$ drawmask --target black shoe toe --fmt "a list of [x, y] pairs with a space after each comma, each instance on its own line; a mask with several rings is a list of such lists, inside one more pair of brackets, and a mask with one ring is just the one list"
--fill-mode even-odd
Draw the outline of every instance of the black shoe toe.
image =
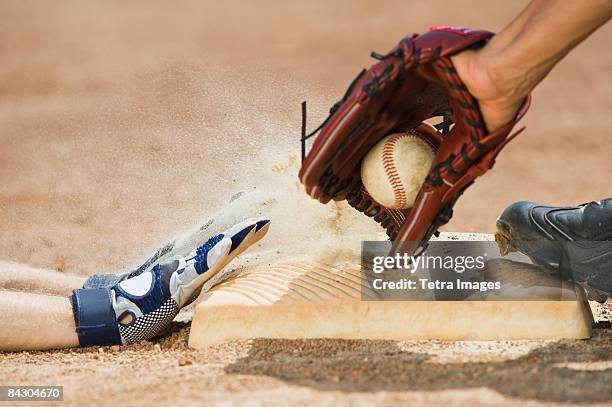
[[497, 227], [499, 231], [511, 240], [523, 241], [541, 237], [538, 233], [539, 228], [535, 226], [531, 217], [531, 214], [533, 210], [538, 204], [528, 201], [519, 201], [513, 203], [504, 210], [497, 220]]

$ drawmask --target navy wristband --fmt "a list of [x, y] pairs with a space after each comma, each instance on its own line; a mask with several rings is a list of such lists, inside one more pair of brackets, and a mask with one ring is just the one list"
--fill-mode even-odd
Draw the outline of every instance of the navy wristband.
[[90, 289], [75, 289], [71, 298], [77, 333], [80, 346], [107, 345], [111, 345], [122, 344], [122, 342], [114, 310], [112, 306], [111, 291], [109, 288], [92, 288]]

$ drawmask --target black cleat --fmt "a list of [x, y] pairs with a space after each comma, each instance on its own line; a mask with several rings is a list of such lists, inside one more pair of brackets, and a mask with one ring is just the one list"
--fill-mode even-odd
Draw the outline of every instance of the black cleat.
[[564, 278], [584, 284], [608, 294], [612, 293], [612, 198], [575, 207], [552, 207], [526, 201], [515, 202], [503, 211], [497, 221], [497, 230], [496, 237], [502, 256], [512, 251], [518, 251], [528, 256], [536, 264], [551, 272], [559, 273]]

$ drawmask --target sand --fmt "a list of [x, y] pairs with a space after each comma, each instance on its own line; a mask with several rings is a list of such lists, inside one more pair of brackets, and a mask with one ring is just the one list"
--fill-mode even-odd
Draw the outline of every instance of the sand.
[[107, 404], [149, 405], [158, 402], [176, 405], [204, 404], [287, 405], [363, 405], [367, 404], [488, 405], [552, 405], [556, 403], [605, 403], [611, 400], [612, 359], [612, 332], [609, 321], [595, 330], [595, 336], [587, 341], [542, 341], [452, 342], [431, 341], [409, 342], [350, 340], [253, 340], [228, 343], [200, 350], [187, 349], [188, 328], [177, 327], [175, 333], [159, 342], [112, 348], [2, 354], [0, 358], [0, 384], [64, 384], [65, 399], [62, 405]]
[[[8, 0], [0, 4], [0, 95], [0, 259], [82, 276], [97, 272], [123, 271], [149, 256], [160, 243], [190, 228], [238, 190], [255, 185], [286, 191], [287, 215], [301, 213], [295, 177], [299, 154], [299, 102], [309, 100], [310, 128], [316, 126], [362, 66], [370, 65], [369, 51], [387, 51], [406, 33], [425, 30], [429, 25], [450, 23], [499, 30], [526, 2], [472, 0], [413, 2], [402, 1], [286, 1], [161, 2], [67, 1], [45, 6], [33, 0]], [[354, 404], [389, 403], [538, 405], [566, 401], [603, 403], [611, 399], [612, 337], [610, 322], [603, 321], [590, 341], [464, 343], [329, 341], [261, 341], [232, 343], [195, 352], [185, 348], [188, 327], [159, 342], [99, 353], [98, 349], [0, 354], [0, 384], [64, 384], [67, 406], [93, 402], [141, 404], [171, 400], [175, 404], [234, 402], [248, 404]], [[535, 93], [533, 107], [523, 122], [529, 129], [509, 145], [500, 156], [493, 172], [480, 179], [460, 200], [447, 230], [493, 232], [495, 217], [513, 200], [528, 199], [555, 204], [579, 203], [609, 196], [609, 158], [612, 154], [610, 115], [612, 56], [607, 50], [612, 26], [603, 27], [562, 62]], [[342, 206], [307, 207], [309, 223], [303, 217], [295, 233], [314, 239], [324, 233], [332, 243], [349, 231], [373, 231], [377, 228]], [[276, 222], [289, 230], [293, 224]]]

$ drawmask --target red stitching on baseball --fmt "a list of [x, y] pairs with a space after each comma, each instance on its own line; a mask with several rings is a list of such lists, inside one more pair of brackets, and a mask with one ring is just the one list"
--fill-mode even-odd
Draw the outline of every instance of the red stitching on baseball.
[[[391, 136], [386, 142], [383, 148], [382, 159], [383, 157], [383, 167], [393, 190], [395, 200], [393, 205], [398, 208], [402, 208], [406, 205], [407, 199], [405, 188], [402, 182], [397, 169], [393, 160], [393, 148], [402, 137], [415, 137], [421, 140], [423, 140], [414, 133], [411, 132], [407, 133], [401, 133]], [[431, 148], [430, 143], [425, 140], [427, 145]]]
[[390, 137], [385, 143], [382, 154], [383, 162], [383, 167], [391, 185], [394, 195], [394, 207], [401, 208], [405, 206], [407, 197], [397, 170], [393, 161], [393, 148], [402, 137], [413, 136], [405, 133], [401, 134], [396, 134]]

